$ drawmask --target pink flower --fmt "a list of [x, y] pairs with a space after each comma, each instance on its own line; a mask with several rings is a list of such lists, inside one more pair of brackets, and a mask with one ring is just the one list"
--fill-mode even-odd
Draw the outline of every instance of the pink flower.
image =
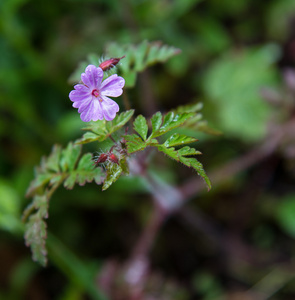
[[116, 97], [120, 96], [123, 92], [122, 88], [124, 87], [125, 81], [124, 79], [116, 74], [110, 76], [102, 82], [103, 74], [103, 70], [99, 67], [93, 65], [89, 65], [81, 76], [82, 84], [78, 84], [74, 86], [74, 90], [70, 92], [69, 97], [73, 103], [73, 107], [78, 108], [78, 112], [82, 121], [87, 122], [91, 121], [104, 120], [110, 121], [115, 118], [116, 114], [119, 110], [119, 105], [107, 96]]

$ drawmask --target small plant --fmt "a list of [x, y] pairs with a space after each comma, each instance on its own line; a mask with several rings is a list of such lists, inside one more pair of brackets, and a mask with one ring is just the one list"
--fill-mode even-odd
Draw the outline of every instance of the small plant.
[[[206, 131], [208, 128], [200, 113], [202, 107], [201, 103], [193, 103], [179, 107], [164, 113], [158, 111], [148, 118], [140, 114], [136, 116], [133, 108], [120, 112], [119, 105], [111, 98], [121, 96], [124, 88], [129, 88], [134, 86], [136, 74], [154, 63], [162, 62], [179, 53], [178, 49], [155, 43], [145, 42], [138, 46], [109, 46], [107, 52], [108, 56], [120, 58], [112, 58], [99, 62], [98, 57], [91, 57], [91, 62], [83, 63], [70, 79], [74, 81], [80, 81], [69, 94], [70, 99], [80, 115], [81, 120], [88, 123], [82, 130], [86, 131], [78, 140], [69, 142], [67, 146], [54, 145], [51, 152], [47, 157], [43, 157], [40, 164], [35, 171], [35, 177], [27, 191], [27, 197], [32, 198], [32, 203], [24, 210], [23, 219], [26, 223], [25, 241], [31, 248], [34, 260], [45, 266], [47, 262], [47, 252], [46, 248], [48, 208], [50, 199], [57, 188], [62, 185], [67, 189], [73, 189], [76, 184], [82, 185], [94, 181], [97, 185], [101, 185], [104, 192], [122, 176], [142, 176], [153, 187], [155, 179], [151, 180], [149, 169], [152, 164], [153, 152], [162, 154], [163, 159], [169, 158], [190, 168], [203, 178], [209, 190], [212, 186], [202, 166], [196, 157], [202, 153], [189, 145], [196, 142], [197, 138], [183, 133], [180, 129], [190, 129], [190, 132]], [[177, 206], [168, 195], [166, 201], [157, 203], [161, 210], [171, 211]], [[84, 153], [82, 145], [94, 142], [98, 150], [93, 153]], [[117, 69], [121, 76], [113, 73]], [[161, 190], [161, 183], [157, 185]], [[127, 95], [124, 95], [126, 101]]]

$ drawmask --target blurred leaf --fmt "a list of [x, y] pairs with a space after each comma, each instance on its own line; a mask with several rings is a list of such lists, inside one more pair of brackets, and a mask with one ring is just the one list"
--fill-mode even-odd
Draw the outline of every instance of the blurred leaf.
[[214, 129], [209, 126], [207, 121], [203, 119], [203, 115], [199, 112], [203, 107], [203, 103], [199, 102], [193, 102], [195, 103], [190, 103], [186, 105], [180, 106], [173, 110], [176, 113], [193, 112], [196, 114], [195, 115], [188, 119], [182, 126], [182, 128], [187, 128], [193, 130], [193, 131], [202, 132], [213, 135], [219, 135], [222, 133], [219, 131]]
[[[180, 50], [174, 47], [164, 45], [160, 42], [149, 42], [145, 41], [135, 46], [130, 44], [126, 45], [120, 45], [116, 43], [110, 43], [106, 48], [105, 55], [108, 57], [121, 57], [125, 55], [125, 58], [117, 66], [122, 74], [125, 80], [125, 87], [133, 87], [135, 83], [137, 73], [144, 71], [148, 67], [154, 64], [158, 63], [162, 63], [166, 61], [170, 58], [180, 53]], [[81, 63], [68, 80], [72, 83], [79, 82], [82, 73], [84, 72], [87, 65], [92, 64], [99, 66], [100, 57], [97, 55], [93, 55], [85, 62]]]
[[292, 33], [292, 29], [291, 22], [293, 20], [295, 9], [295, 2], [292, 0], [282, 0], [278, 1], [271, 2], [268, 8], [267, 14], [266, 14], [268, 26], [267, 25], [268, 32], [271, 38], [285, 42], [286, 38]]
[[108, 45], [106, 50], [106, 54], [111, 57], [120, 57], [125, 55], [126, 57], [119, 66], [121, 72], [126, 81], [126, 87], [132, 87], [135, 83], [136, 77], [132, 78], [128, 77], [128, 74], [135, 74], [144, 70], [149, 66], [160, 62], [162, 63], [166, 61], [170, 58], [180, 53], [180, 50], [176, 48], [170, 46], [162, 45], [161, 42], [149, 42], [145, 41], [140, 44], [136, 46], [132, 45], [124, 45], [122, 46], [115, 43], [112, 43]]
[[67, 179], [64, 182], [64, 187], [68, 189], [72, 189], [73, 188], [75, 183], [78, 183], [80, 186], [85, 185], [86, 182], [91, 182], [94, 180], [98, 185], [102, 183], [104, 175], [102, 169], [98, 167], [95, 167], [92, 159], [92, 155], [89, 153], [83, 155], [79, 162], [77, 169], [71, 172]]
[[62, 150], [60, 161], [59, 163], [61, 168], [61, 171], [71, 171], [75, 168], [76, 164], [81, 152], [81, 146], [79, 145], [73, 145], [73, 143], [69, 143], [66, 149]]
[[12, 232], [17, 232], [22, 229], [22, 225], [20, 221], [20, 200], [15, 190], [9, 183], [2, 179], [0, 179], [0, 228]]
[[203, 107], [203, 103], [201, 102], [193, 102], [188, 104], [179, 106], [173, 110], [174, 112], [178, 114], [188, 112], [197, 112], [201, 111]]
[[277, 74], [274, 65], [279, 56], [279, 48], [274, 45], [266, 45], [256, 49], [243, 50], [243, 52], [229, 53], [214, 63], [212, 65], [204, 78], [204, 90], [210, 100], [214, 106], [214, 111], [219, 121], [218, 126], [226, 135], [230, 135], [248, 141], [254, 141], [264, 136], [271, 113], [271, 107], [260, 97], [260, 90], [262, 87], [276, 84], [277, 80]]
[[47, 263], [47, 251], [45, 247], [45, 240], [47, 237], [46, 224], [44, 219], [48, 217], [48, 203], [49, 199], [47, 195], [45, 194], [41, 196], [37, 195], [34, 197], [32, 205], [37, 211], [29, 217], [29, 220], [26, 225], [26, 230], [25, 235], [26, 245], [31, 247], [33, 260], [40, 263], [44, 267]]
[[279, 223], [283, 230], [288, 234], [294, 238], [295, 238], [295, 195], [289, 195], [282, 199], [280, 199], [277, 210], [277, 214], [276, 216]]
[[25, 234], [26, 245], [30, 246], [33, 254], [33, 260], [37, 261], [44, 266], [47, 262], [47, 252], [45, 246], [45, 240], [47, 236], [45, 219], [48, 217], [48, 202], [53, 193], [64, 180], [64, 186], [69, 189], [73, 188], [75, 183], [83, 185], [94, 180], [97, 184], [101, 184], [103, 179], [103, 172], [101, 168], [93, 166], [92, 154], [88, 153], [79, 158], [81, 154], [81, 145], [75, 145], [70, 142], [66, 148], [62, 150], [60, 146], [54, 146], [50, 156], [42, 158], [40, 167], [36, 168], [36, 177], [31, 183], [27, 191], [27, 197], [33, 197], [33, 202], [24, 210], [23, 217], [24, 222], [28, 217]]

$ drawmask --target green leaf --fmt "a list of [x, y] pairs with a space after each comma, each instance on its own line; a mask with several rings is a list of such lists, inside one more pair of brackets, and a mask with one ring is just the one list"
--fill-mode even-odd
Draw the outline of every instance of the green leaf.
[[92, 155], [89, 153], [83, 155], [79, 162], [77, 169], [71, 172], [67, 178], [64, 182], [64, 187], [68, 189], [72, 189], [73, 188], [75, 183], [77, 183], [81, 186], [85, 185], [86, 182], [91, 182], [94, 180], [97, 184], [101, 184], [103, 180], [103, 172], [102, 168], [98, 167], [95, 167], [92, 159]]
[[60, 164], [62, 171], [71, 171], [74, 169], [81, 152], [81, 145], [75, 145], [71, 142], [70, 142], [67, 147], [67, 148], [62, 151], [61, 159], [60, 160]]
[[184, 135], [181, 135], [176, 133], [171, 136], [164, 142], [164, 146], [167, 147], [171, 147], [179, 145], [182, 145], [198, 141], [195, 138]]
[[138, 115], [134, 122], [133, 121], [134, 130], [141, 136], [143, 140], [146, 140], [148, 131], [148, 126], [146, 120], [142, 115]]
[[104, 183], [102, 189], [103, 191], [109, 188], [120, 176], [123, 170], [122, 169], [119, 165], [114, 163], [109, 163], [107, 167], [107, 175], [104, 181]]
[[44, 169], [49, 170], [56, 172], [59, 172], [60, 168], [60, 157], [62, 149], [60, 145], [54, 145], [50, 155], [48, 157], [41, 165], [42, 171], [44, 167]]
[[[125, 87], [133, 87], [136, 81], [137, 73], [144, 71], [148, 67], [154, 64], [159, 63], [163, 63], [172, 57], [180, 53], [180, 49], [173, 47], [161, 44], [161, 42], [152, 42], [144, 41], [137, 45], [128, 44], [124, 45], [120, 45], [116, 43], [111, 43], [106, 47], [105, 56], [108, 57], [120, 57], [125, 56], [116, 67], [124, 78], [125, 80]], [[98, 67], [100, 59], [100, 55], [92, 54], [87, 57], [87, 61], [82, 62], [73, 73], [69, 78], [69, 82], [73, 84], [79, 82], [81, 75], [89, 64], [92, 64]]]
[[162, 63], [166, 61], [172, 57], [180, 53], [180, 50], [176, 48], [164, 45], [159, 42], [150, 42], [144, 41], [138, 45], [120, 45], [116, 43], [112, 43], [108, 45], [106, 51], [106, 55], [112, 57], [120, 57], [125, 55], [125, 57], [118, 66], [118, 68], [122, 75], [125, 79], [125, 87], [133, 87], [135, 83], [137, 73], [144, 71], [147, 67], [157, 63]]
[[36, 167], [35, 170], [35, 178], [30, 184], [28, 188], [26, 193], [26, 197], [32, 197], [37, 191], [41, 189], [47, 184], [50, 182], [53, 184], [52, 180], [54, 181], [53, 177], [55, 177], [57, 173], [61, 171], [60, 168], [60, 162], [62, 150], [61, 146], [57, 145], [54, 145], [50, 154], [48, 157], [42, 156], [40, 166]]
[[178, 106], [177, 108], [173, 110], [176, 114], [178, 114], [186, 112], [197, 112], [201, 111], [203, 107], [203, 103], [201, 102], [196, 102], [194, 103], [190, 103], [182, 106]]
[[158, 112], [154, 114], [151, 119], [152, 129], [153, 133], [154, 132], [158, 131], [160, 127], [162, 124], [162, 116], [161, 112]]
[[116, 131], [122, 128], [130, 119], [134, 113], [134, 110], [130, 110], [126, 111], [121, 113], [122, 114], [117, 114], [113, 121], [109, 121], [103, 120], [99, 120], [95, 122], [90, 122], [87, 126], [82, 129], [89, 131], [85, 133], [82, 138], [76, 141], [76, 144], [83, 144], [92, 142], [97, 141], [101, 142], [105, 140], [112, 134]]
[[134, 113], [134, 109], [132, 109], [127, 111], [120, 113], [122, 114], [117, 114], [115, 118], [111, 121], [107, 121], [106, 123], [106, 127], [108, 131], [109, 134], [111, 134], [123, 127], [126, 123], [130, 120]]
[[[194, 116], [194, 113], [187, 113], [175, 114], [174, 112], [170, 112], [164, 116], [164, 118], [162, 126], [158, 129], [152, 132], [152, 133], [149, 138], [152, 138], [160, 136], [170, 131], [171, 130], [180, 126], [189, 119]], [[155, 124], [160, 124], [159, 123], [159, 115], [154, 119]], [[158, 122], [156, 123], [155, 120], [157, 120]]]
[[264, 137], [267, 131], [268, 126], [267, 124], [273, 113], [273, 108], [262, 98], [261, 88], [265, 86], [270, 87], [277, 87], [279, 75], [276, 68], [276, 64], [280, 56], [280, 50], [278, 46], [274, 44], [268, 44], [258, 47], [245, 48], [240, 51], [229, 52], [224, 55], [219, 56], [218, 60], [214, 61], [208, 69], [203, 79], [205, 95], [210, 102], [215, 114], [211, 117], [219, 122], [214, 125], [228, 136], [236, 137], [247, 142], [254, 142]]
[[84, 144], [96, 141], [104, 140], [106, 135], [105, 134], [101, 134], [101, 135], [91, 132], [86, 132], [82, 137], [82, 138], [77, 140], [75, 143], [76, 144]]
[[11, 183], [0, 177], [0, 230], [7, 230], [13, 233], [19, 233], [22, 229], [22, 225], [20, 218], [20, 209], [22, 202], [18, 193], [18, 192], [13, 185], [11, 181]]
[[127, 175], [129, 174], [129, 166], [127, 161], [126, 158], [122, 158], [119, 162], [120, 167], [121, 167], [124, 174]]
[[97, 184], [101, 184], [103, 179], [103, 172], [101, 168], [95, 168], [93, 164], [92, 157], [90, 153], [83, 155], [80, 160], [81, 146], [69, 143], [67, 147], [63, 150], [58, 146], [53, 147], [52, 153], [47, 157], [42, 157], [40, 166], [36, 170], [36, 177], [31, 183], [27, 192], [27, 196], [34, 196], [32, 203], [26, 208], [23, 214], [23, 218], [25, 221], [28, 217], [25, 234], [26, 244], [32, 248], [33, 259], [44, 265], [47, 263], [45, 243], [46, 235], [46, 224], [44, 219], [46, 219], [48, 215], [48, 205], [49, 199], [58, 186], [64, 181], [64, 186], [67, 188], [72, 188], [76, 182], [81, 185], [83, 185], [87, 182], [95, 181]]
[[195, 149], [188, 146], [186, 146], [178, 150], [179, 155], [183, 156], [187, 156], [198, 155], [202, 154], [201, 152]]
[[48, 198], [46, 194], [40, 196], [38, 195], [34, 197], [33, 201], [33, 205], [37, 211], [30, 216], [29, 220], [26, 225], [25, 236], [26, 245], [31, 247], [32, 252], [33, 260], [38, 262], [42, 265], [45, 266], [47, 262], [47, 252], [45, 246], [45, 240], [47, 236], [46, 225], [44, 218], [48, 218]]
[[175, 150], [175, 148], [168, 148], [164, 146], [166, 145], [160, 145], [156, 148], [160, 151], [167, 155], [171, 158], [179, 162], [180, 162], [189, 167], [192, 167], [205, 181], [208, 187], [208, 189], [211, 189], [211, 183], [204, 170], [202, 165], [197, 159], [193, 158], [186, 157], [184, 156], [192, 155], [196, 155], [201, 154], [200, 152], [187, 146], [184, 147], [178, 150]]
[[26, 197], [32, 197], [36, 192], [47, 184], [52, 179], [53, 175], [52, 173], [47, 173], [43, 174], [39, 174], [35, 176], [37, 177], [32, 181], [31, 182], [26, 192]]
[[143, 141], [142, 140], [138, 135], [134, 134], [132, 135], [126, 135], [125, 137], [127, 148], [127, 150], [129, 154], [139, 151], [144, 150], [148, 145]]
[[284, 231], [289, 235], [294, 238], [295, 238], [295, 197], [294, 193], [286, 196], [282, 199], [281, 198], [278, 205], [277, 214], [277, 218], [278, 222]]

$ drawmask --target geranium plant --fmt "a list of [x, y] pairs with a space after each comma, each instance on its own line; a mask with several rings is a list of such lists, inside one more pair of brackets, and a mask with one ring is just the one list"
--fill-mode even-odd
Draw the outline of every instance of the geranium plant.
[[[36, 169], [35, 176], [27, 191], [27, 197], [32, 198], [32, 202], [24, 212], [23, 218], [26, 223], [26, 231], [25, 236], [26, 244], [31, 247], [34, 260], [45, 266], [47, 262], [47, 252], [46, 248], [47, 226], [45, 221], [48, 216], [49, 201], [56, 189], [62, 185], [67, 189], [73, 189], [76, 184], [83, 185], [88, 182], [94, 181], [98, 185], [102, 185], [102, 190], [106, 190], [122, 176], [142, 176], [154, 191], [164, 189], [149, 173], [150, 157], [151, 150], [163, 154], [163, 159], [169, 158], [192, 169], [203, 178], [209, 190], [212, 185], [201, 164], [195, 156], [202, 154], [198, 150], [187, 145], [197, 141], [196, 136], [188, 136], [175, 129], [189, 128], [196, 133], [208, 129], [200, 113], [201, 103], [193, 103], [177, 107], [170, 111], [154, 113], [149, 120], [141, 114], [137, 115], [134, 109], [123, 110], [113, 98], [121, 96], [125, 88], [134, 87], [137, 73], [155, 63], [162, 62], [179, 53], [179, 49], [162, 45], [158, 43], [143, 42], [140, 46], [120, 46], [112, 44], [106, 49], [106, 55], [114, 58], [99, 61], [98, 57], [92, 56], [89, 62], [83, 63], [71, 77], [71, 81], [76, 83], [69, 95], [73, 107], [78, 109], [81, 120], [85, 122], [84, 133], [77, 141], [70, 141], [67, 146], [54, 145], [51, 152], [47, 157], [43, 157], [40, 164]], [[176, 197], [159, 197], [157, 205], [164, 211], [171, 211], [181, 204]], [[96, 143], [97, 153], [84, 153], [82, 146], [88, 143]], [[100, 144], [108, 139], [110, 147], [102, 152]], [[119, 71], [120, 77], [115, 73]]]

